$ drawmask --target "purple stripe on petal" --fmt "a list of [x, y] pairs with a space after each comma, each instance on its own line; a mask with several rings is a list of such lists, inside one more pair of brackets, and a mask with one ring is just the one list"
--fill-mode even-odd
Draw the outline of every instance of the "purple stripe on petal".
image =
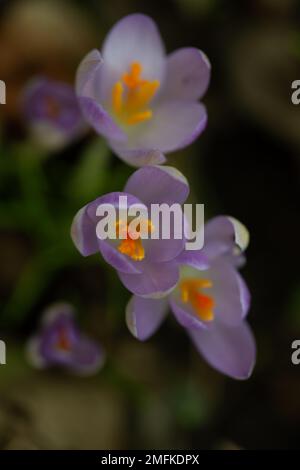
[[133, 295], [132, 297], [127, 305], [126, 312], [126, 323], [131, 333], [138, 339], [144, 341], [154, 334], [165, 318], [168, 308], [168, 302], [167, 298], [159, 299], [147, 299]]
[[243, 322], [239, 325], [235, 327], [229, 327], [219, 322], [215, 322], [209, 330], [193, 329], [188, 330], [188, 331], [197, 349], [204, 357], [210, 365], [222, 373], [236, 379], [248, 379], [252, 373], [255, 364], [256, 350], [255, 341], [252, 333], [246, 322]]
[[149, 298], [159, 298], [168, 294], [176, 285], [179, 279], [179, 269], [175, 262], [167, 262], [165, 263], [157, 263], [145, 264], [143, 268], [145, 270], [140, 274], [126, 274], [119, 272], [118, 273], [120, 280], [129, 291], [136, 295]]
[[154, 204], [160, 204], [165, 203], [171, 205], [174, 203], [183, 204], [187, 198], [189, 193], [189, 185], [187, 180], [181, 172], [174, 168], [166, 166], [148, 166], [138, 170], [131, 175], [126, 184], [124, 191], [134, 195], [144, 202], [143, 203], [147, 205]]
[[127, 137], [101, 105], [91, 98], [85, 97], [80, 97], [79, 101], [83, 115], [88, 122], [95, 130], [98, 133], [106, 138], [111, 139], [117, 141], [123, 141], [127, 139]]
[[171, 53], [167, 59], [167, 72], [163, 97], [165, 99], [173, 99], [192, 100], [190, 101], [197, 100], [203, 96], [207, 90], [210, 79], [211, 66], [208, 59], [204, 53], [198, 49], [194, 48], [182, 48]]

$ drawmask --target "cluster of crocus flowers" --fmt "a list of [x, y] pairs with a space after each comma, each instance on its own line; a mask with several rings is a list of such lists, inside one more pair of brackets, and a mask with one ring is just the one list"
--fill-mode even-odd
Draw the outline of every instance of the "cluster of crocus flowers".
[[[250, 294], [243, 279], [237, 270], [244, 262], [243, 252], [247, 246], [249, 238], [246, 228], [238, 221], [230, 217], [220, 216], [208, 222], [204, 228], [205, 244], [203, 249], [190, 251], [185, 248], [185, 239], [143, 239], [134, 237], [127, 232], [127, 236], [123, 238], [101, 240], [97, 236], [97, 207], [102, 204], [113, 204], [118, 212], [119, 195], [126, 195], [130, 205], [147, 206], [157, 203], [163, 203], [170, 206], [175, 203], [184, 204], [189, 192], [188, 183], [182, 174], [170, 167], [146, 166], [134, 172], [127, 182], [123, 193], [111, 193], [103, 196], [88, 204], [79, 211], [74, 219], [71, 232], [73, 240], [78, 250], [85, 256], [100, 252], [106, 261], [116, 269], [120, 279], [127, 289], [134, 294], [127, 307], [126, 314], [127, 325], [135, 337], [143, 341], [153, 334], [165, 317], [169, 308], [179, 323], [187, 332], [199, 351], [213, 367], [232, 377], [240, 379], [248, 378], [252, 371], [255, 360], [255, 343], [250, 329], [245, 320], [250, 305]], [[152, 227], [152, 221], [147, 219], [145, 226]], [[117, 220], [118, 227], [122, 221]]]
[[82, 111], [86, 119], [96, 132], [106, 138], [110, 146], [118, 156], [133, 166], [141, 166], [147, 163], [162, 163], [165, 159], [163, 154], [185, 147], [196, 139], [205, 128], [207, 119], [205, 107], [198, 101], [205, 94], [210, 78], [210, 64], [203, 52], [195, 48], [183, 48], [167, 55], [157, 27], [150, 17], [140, 14], [132, 14], [119, 21], [108, 34], [100, 51], [95, 49], [88, 53], [78, 68], [76, 80], [76, 90]]
[[[238, 270], [245, 261], [244, 252], [249, 240], [247, 229], [234, 218], [219, 215], [204, 226], [204, 249], [187, 250], [185, 234], [177, 238], [175, 225], [169, 237], [142, 237], [143, 232], [148, 235], [157, 230], [154, 221], [148, 216], [140, 222], [139, 231], [133, 230], [120, 202], [122, 197], [126, 197], [126, 212], [135, 207], [149, 213], [148, 209], [155, 204], [171, 206], [184, 204], [189, 194], [189, 186], [185, 177], [175, 168], [159, 165], [166, 162], [165, 154], [186, 147], [200, 135], [207, 123], [206, 109], [199, 100], [205, 95], [210, 79], [210, 63], [203, 52], [195, 48], [183, 48], [167, 55], [157, 27], [151, 18], [141, 14], [132, 14], [119, 21], [108, 34], [100, 51], [95, 48], [84, 57], [77, 70], [75, 89], [46, 80], [39, 80], [26, 91], [25, 108], [29, 122], [39, 136], [47, 135], [47, 141], [68, 143], [85, 130], [83, 120], [105, 139], [112, 150], [127, 163], [140, 168], [130, 176], [123, 191], [102, 195], [79, 210], [72, 223], [71, 236], [76, 247], [84, 257], [100, 252], [103, 258], [116, 270], [123, 285], [133, 294], [126, 308], [126, 322], [131, 333], [140, 340], [146, 340], [157, 330], [169, 310], [190, 337], [199, 352], [214, 368], [233, 378], [245, 379], [251, 375], [255, 360], [255, 342], [246, 320], [250, 302], [249, 291]], [[103, 361], [103, 354], [95, 344], [79, 332], [68, 309], [60, 306], [46, 318], [40, 333], [31, 341], [31, 356], [40, 367], [59, 364], [71, 370], [84, 372], [95, 370]], [[117, 216], [114, 222], [115, 237], [99, 238], [97, 230], [99, 220], [98, 207], [110, 204]], [[184, 216], [181, 225], [189, 225]]]
[[44, 148], [50, 150], [58, 150], [80, 137], [86, 132], [87, 126], [83, 118], [74, 89], [71, 85], [42, 77], [38, 77], [29, 83], [24, 91], [23, 100], [23, 108], [26, 121], [34, 141]]
[[81, 332], [75, 321], [73, 307], [65, 303], [57, 303], [48, 308], [43, 315], [40, 329], [28, 342], [27, 350], [30, 363], [36, 368], [43, 369], [56, 366], [67, 370], [75, 374], [82, 375], [89, 375], [94, 374], [100, 370], [103, 365], [105, 357], [101, 346]]

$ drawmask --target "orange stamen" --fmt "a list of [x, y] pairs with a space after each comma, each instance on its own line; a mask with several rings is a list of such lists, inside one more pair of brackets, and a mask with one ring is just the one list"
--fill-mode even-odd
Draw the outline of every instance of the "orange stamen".
[[214, 302], [213, 298], [202, 293], [201, 290], [204, 288], [212, 288], [212, 282], [208, 280], [203, 279], [186, 279], [180, 283], [181, 296], [181, 300], [185, 303], [189, 303], [195, 312], [201, 320], [206, 321], [212, 321], [214, 318], [214, 314], [213, 310], [214, 306]]
[[119, 81], [115, 83], [112, 89], [112, 105], [113, 111], [119, 121], [124, 124], [129, 125], [134, 125], [145, 121], [151, 119], [152, 115], [152, 111], [148, 106], [160, 86], [160, 82], [157, 80], [150, 81], [141, 78], [142, 68], [141, 64], [138, 62], [133, 62], [130, 67], [129, 72], [124, 73]]

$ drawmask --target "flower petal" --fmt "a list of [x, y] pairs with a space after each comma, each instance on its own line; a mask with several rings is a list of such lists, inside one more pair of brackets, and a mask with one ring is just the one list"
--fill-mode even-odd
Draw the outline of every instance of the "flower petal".
[[208, 270], [199, 272], [199, 276], [206, 278], [212, 281], [213, 285], [211, 289], [209, 289], [209, 295], [212, 296], [215, 302], [215, 306], [214, 310], [216, 318], [221, 319], [223, 323], [234, 326], [240, 323], [248, 312], [250, 301], [250, 296], [248, 290], [244, 281], [240, 275], [232, 265], [222, 259], [214, 262]]
[[82, 96], [87, 97], [94, 99], [96, 98], [95, 93], [95, 78], [97, 72], [103, 64], [103, 60], [100, 53], [97, 49], [92, 49], [83, 59], [79, 65], [76, 73], [75, 86], [77, 95], [80, 97]]
[[116, 247], [110, 244], [109, 241], [105, 241], [99, 240], [99, 247], [101, 254], [106, 262], [116, 269], [116, 270], [124, 273], [133, 274], [141, 273], [141, 269], [139, 269], [139, 262], [133, 260], [127, 256], [119, 252]]
[[103, 350], [97, 343], [86, 336], [82, 335], [74, 346], [72, 350], [70, 361], [68, 368], [80, 375], [90, 375], [95, 373], [102, 367], [104, 363], [105, 357]]
[[176, 288], [170, 295], [170, 305], [173, 313], [179, 324], [185, 328], [202, 329], [207, 329], [210, 325], [206, 322], [201, 321], [201, 319], [192, 312], [188, 305], [180, 301], [177, 290]]
[[240, 222], [232, 217], [226, 216], [219, 216], [212, 219], [205, 224], [204, 233], [205, 240], [204, 243], [204, 247], [202, 253], [206, 255], [208, 259], [212, 260], [220, 256], [226, 256], [226, 259], [236, 266], [240, 265], [242, 260], [241, 253], [247, 248], [249, 241], [249, 233], [245, 226]]
[[255, 363], [256, 349], [254, 337], [247, 323], [243, 322], [239, 325], [235, 327], [230, 327], [215, 321], [211, 328], [206, 330], [197, 329], [190, 329], [188, 332], [192, 339], [197, 349], [204, 357], [211, 366], [224, 374], [236, 379], [246, 379], [250, 377]]
[[139, 198], [145, 205], [156, 204], [160, 204], [165, 203], [171, 205], [174, 203], [183, 204], [187, 198], [189, 193], [189, 185], [187, 180], [182, 173], [173, 167], [163, 166], [147, 166], [134, 172], [128, 180], [124, 190], [125, 191]]
[[161, 324], [167, 314], [168, 306], [168, 302], [167, 298], [159, 299], [147, 299], [136, 296], [132, 296], [126, 307], [126, 322], [129, 330], [138, 340], [144, 341], [154, 334]]
[[96, 234], [96, 230], [95, 223], [89, 216], [87, 212], [88, 204], [81, 209], [77, 213], [73, 220], [71, 228], [71, 237], [76, 247], [80, 253], [84, 256], [88, 256], [96, 253], [99, 251], [98, 240]]
[[91, 98], [87, 97], [79, 97], [79, 103], [84, 117], [87, 121], [95, 130], [99, 134], [106, 138], [111, 139], [118, 142], [121, 141], [126, 141], [127, 138], [123, 131], [119, 128], [112, 118], [104, 108], [95, 100]]
[[148, 165], [154, 165], [161, 164], [165, 163], [166, 159], [164, 155], [158, 150], [148, 149], [128, 149], [121, 144], [115, 141], [110, 141], [110, 146], [116, 155], [117, 155], [124, 161], [128, 164], [135, 167], [142, 167]]
[[131, 292], [136, 295], [148, 298], [159, 298], [168, 294], [176, 285], [179, 279], [179, 269], [175, 262], [167, 262], [163, 263], [157, 263], [145, 264], [144, 271], [140, 274], [126, 274], [119, 272], [119, 278], [126, 288]]
[[164, 99], [173, 99], [192, 100], [197, 100], [203, 96], [207, 90], [210, 79], [211, 66], [209, 61], [205, 54], [201, 50], [194, 48], [182, 48], [171, 53], [167, 59], [167, 71], [164, 91], [163, 95]]
[[102, 50], [106, 70], [109, 71], [111, 87], [127, 71], [133, 62], [139, 62], [143, 68], [143, 77], [148, 80], [163, 80], [165, 71], [165, 56], [164, 47], [158, 29], [152, 19], [142, 14], [131, 14], [120, 20], [110, 31], [105, 40]]
[[119, 152], [122, 153], [122, 148], [126, 151], [136, 149], [158, 149], [164, 153], [175, 151], [185, 147], [195, 140], [205, 128], [207, 121], [207, 114], [204, 105], [196, 102], [178, 101], [166, 101], [158, 103], [153, 108], [153, 115], [150, 121], [138, 128], [132, 134], [131, 138], [125, 143], [119, 146]]
[[207, 257], [202, 252], [202, 250], [183, 250], [176, 259], [177, 263], [180, 265], [184, 265], [192, 267], [199, 270], [204, 270], [209, 268], [209, 261]]

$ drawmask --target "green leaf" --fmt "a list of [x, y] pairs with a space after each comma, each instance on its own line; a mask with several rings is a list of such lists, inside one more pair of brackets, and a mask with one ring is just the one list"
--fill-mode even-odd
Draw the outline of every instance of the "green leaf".
[[105, 186], [108, 175], [108, 170], [110, 151], [105, 142], [104, 139], [96, 138], [88, 147], [83, 154], [70, 179], [67, 189], [67, 193], [68, 197], [77, 203], [84, 203], [88, 202], [101, 194]]

